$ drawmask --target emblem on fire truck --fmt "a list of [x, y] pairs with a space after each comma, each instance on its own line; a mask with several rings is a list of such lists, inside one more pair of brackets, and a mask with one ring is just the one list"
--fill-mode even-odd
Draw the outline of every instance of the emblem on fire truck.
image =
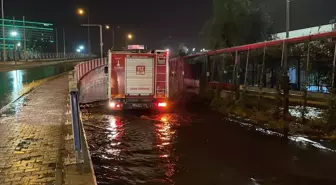
[[136, 74], [139, 75], [145, 75], [145, 66], [136, 66]]

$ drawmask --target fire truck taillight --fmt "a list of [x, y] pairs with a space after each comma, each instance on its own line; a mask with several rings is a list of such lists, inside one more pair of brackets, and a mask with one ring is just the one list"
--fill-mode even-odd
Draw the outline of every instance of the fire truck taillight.
[[112, 108], [121, 108], [122, 106], [122, 104], [115, 102], [110, 102], [109, 106]]
[[109, 104], [111, 108], [115, 108], [116, 107], [116, 103], [114, 102], [110, 102], [110, 104]]
[[166, 107], [167, 105], [167, 103], [165, 102], [160, 102], [159, 104], [158, 102], [158, 107]]

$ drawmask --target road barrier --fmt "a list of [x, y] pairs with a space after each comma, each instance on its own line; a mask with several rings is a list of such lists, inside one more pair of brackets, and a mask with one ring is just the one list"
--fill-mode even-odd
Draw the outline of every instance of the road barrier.
[[104, 72], [104, 67], [107, 66], [107, 58], [100, 59], [95, 59], [77, 64], [74, 70], [69, 73], [69, 95], [71, 106], [73, 135], [74, 143], [74, 148], [76, 155], [76, 163], [83, 163], [85, 158], [83, 155], [83, 150], [85, 143], [85, 139], [84, 135], [83, 124], [81, 121], [79, 104], [84, 102], [85, 103], [90, 103], [90, 102], [107, 98], [107, 76]]
[[83, 127], [80, 117], [80, 110], [78, 101], [79, 97], [76, 75], [74, 75], [74, 71], [69, 72], [69, 96], [71, 105], [72, 123], [72, 127], [74, 143], [74, 148], [76, 155], [76, 162], [79, 163], [84, 163], [83, 150], [82, 142], [83, 143], [84, 143], [83, 138], [84, 138]]
[[99, 59], [95, 59], [88, 61], [80, 63], [75, 66], [75, 74], [77, 78], [77, 82], [78, 82], [86, 75], [95, 69], [99, 68], [103, 66], [107, 66], [108, 62], [107, 58], [101, 58]]
[[108, 65], [108, 61], [106, 57], [101, 59], [95, 59], [77, 64], [74, 71], [77, 80], [79, 91], [79, 103], [81, 104], [90, 103], [98, 101], [107, 100], [108, 98], [108, 76], [105, 72], [105, 67], [109, 66]]

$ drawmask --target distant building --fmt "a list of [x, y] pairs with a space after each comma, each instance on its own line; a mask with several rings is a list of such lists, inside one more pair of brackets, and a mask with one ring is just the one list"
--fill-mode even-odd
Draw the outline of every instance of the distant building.
[[[328, 25], [324, 25], [307, 28], [303, 29], [295, 30], [289, 32], [289, 38], [294, 38], [303, 36], [307, 36], [319, 33], [330, 32], [334, 30], [335, 30], [335, 24], [326, 24]], [[272, 35], [273, 38], [276, 39], [285, 39], [286, 37], [286, 32], [280, 32], [282, 33], [277, 33]]]
[[[8, 50], [13, 50], [14, 46], [18, 46], [17, 50], [22, 49], [24, 44], [24, 34], [25, 32], [26, 43], [26, 47], [28, 51], [52, 52], [55, 48], [54, 43], [55, 41], [53, 24], [49, 23], [38, 22], [18, 20], [8, 19], [4, 19], [5, 34], [5, 38], [3, 38], [2, 27], [2, 19], [0, 19], [0, 50], [4, 47]], [[3, 47], [3, 39], [5, 39], [6, 44]]]

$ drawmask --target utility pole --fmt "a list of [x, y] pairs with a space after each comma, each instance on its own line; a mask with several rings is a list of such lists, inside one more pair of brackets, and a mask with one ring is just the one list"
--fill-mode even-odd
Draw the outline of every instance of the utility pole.
[[3, 45], [3, 60], [5, 63], [6, 59], [6, 49], [5, 34], [5, 27], [4, 23], [5, 25], [4, 14], [4, 0], [1, 0], [2, 17], [2, 29]]
[[[91, 56], [91, 44], [90, 31], [90, 27], [88, 27], [88, 52], [90, 58]], [[90, 12], [88, 12], [88, 24], [90, 24]]]
[[56, 55], [57, 59], [59, 56], [59, 52], [58, 39], [58, 31], [56, 27], [55, 29], [55, 36], [56, 50]]
[[284, 129], [284, 135], [287, 139], [288, 136], [289, 128], [288, 124], [286, 120], [288, 115], [289, 115], [289, 85], [288, 66], [288, 46], [287, 39], [289, 38], [290, 22], [290, 0], [286, 0], [286, 40], [284, 44], [284, 53], [283, 64], [282, 69], [283, 67], [283, 74], [282, 72], [283, 77], [282, 81], [283, 97], [283, 118], [285, 122]]
[[100, 31], [100, 44], [101, 58], [103, 58], [103, 36], [102, 33], [103, 35], [102, 30], [102, 25], [99, 25]]
[[[13, 41], [14, 39], [13, 44], [14, 42], [13, 49], [13, 56], [15, 64], [16, 62], [16, 56], [17, 44], [16, 37], [18, 36], [14, 35], [16, 36], [13, 36]], [[15, 31], [15, 18], [13, 15], [13, 28]]]
[[64, 49], [63, 54], [64, 59], [66, 56], [66, 50], [65, 37], [65, 30], [63, 27], [63, 51]]
[[23, 42], [24, 48], [24, 60], [27, 61], [27, 56], [26, 41], [26, 31], [25, 20], [25, 16], [23, 16], [23, 28], [24, 26], [23, 31], [23, 38], [24, 44]]

